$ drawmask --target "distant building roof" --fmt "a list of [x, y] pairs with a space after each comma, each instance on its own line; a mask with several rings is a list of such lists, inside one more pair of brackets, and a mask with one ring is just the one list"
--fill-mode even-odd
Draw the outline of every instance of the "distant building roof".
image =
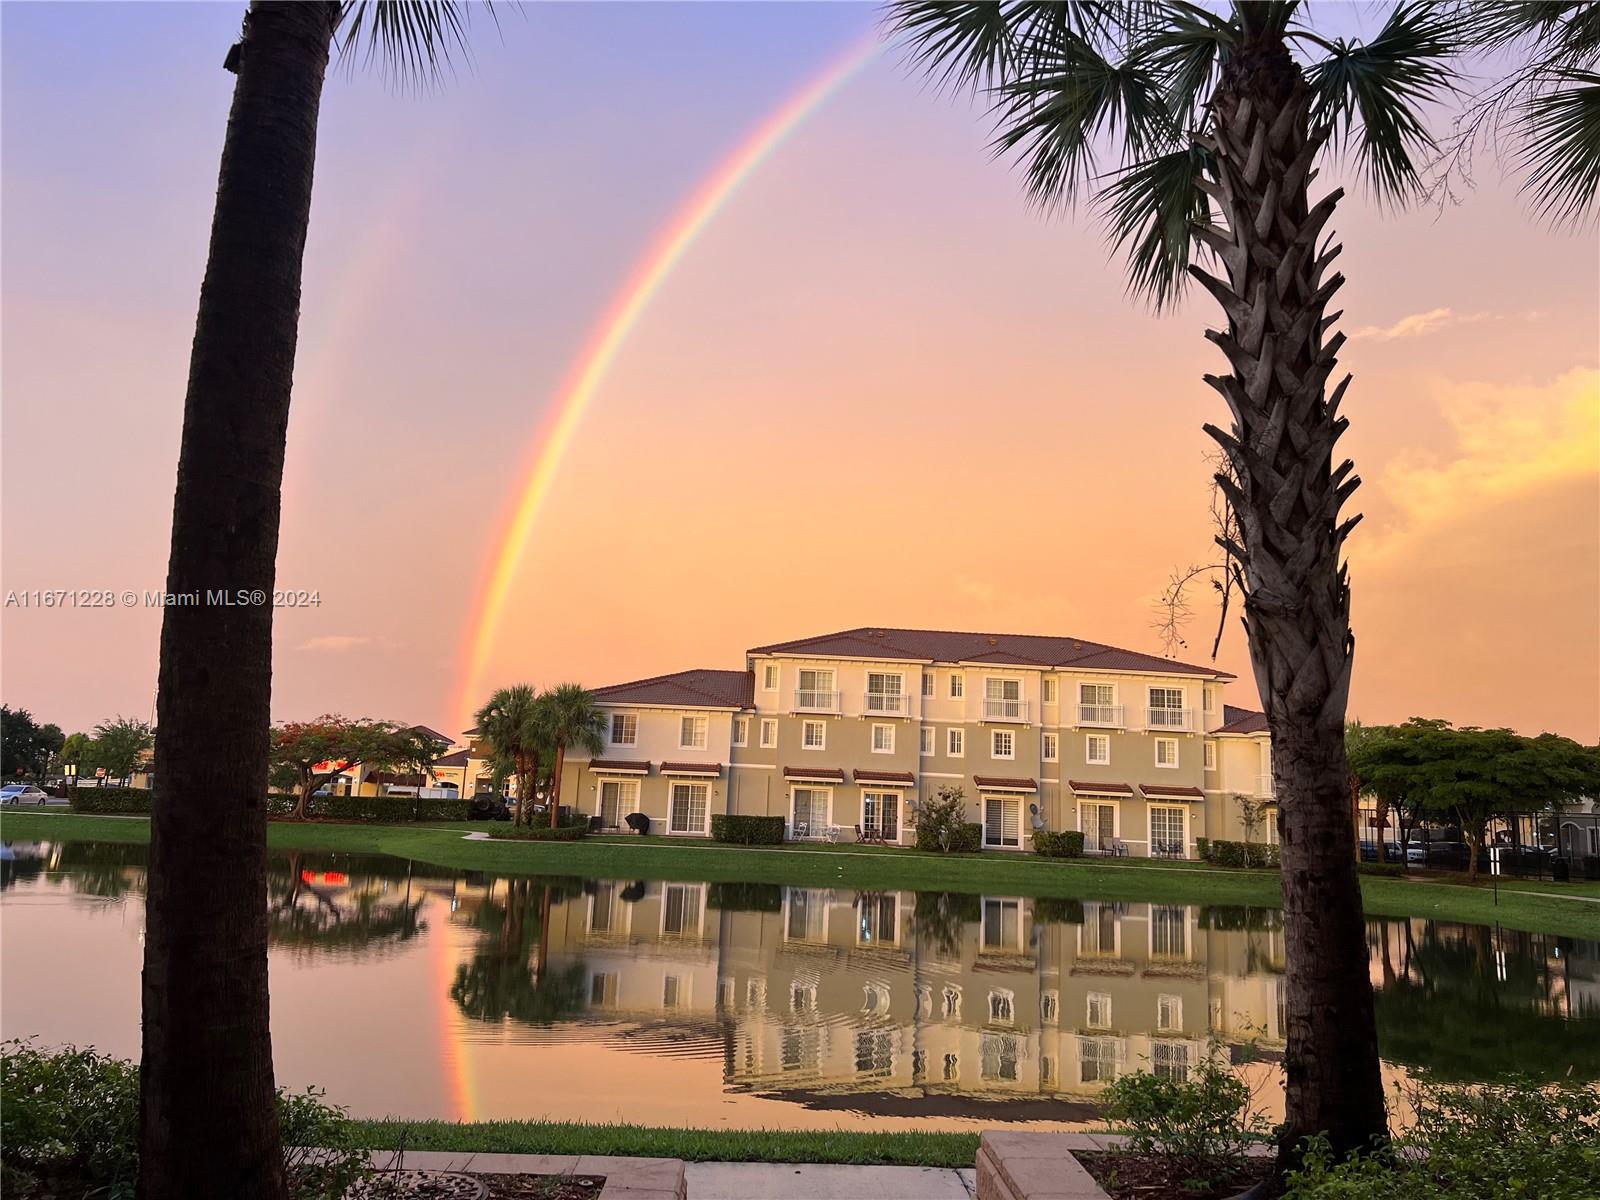
[[419, 724], [409, 727], [409, 731], [420, 733], [434, 740], [447, 745], [451, 744], [455, 739], [427, 726]]
[[435, 767], [445, 767], [450, 768], [467, 766], [469, 753], [466, 749], [439, 757], [431, 764]]
[[753, 704], [753, 676], [751, 672], [708, 669], [692, 669], [670, 674], [594, 689], [595, 698], [601, 703], [653, 705], [679, 707], [746, 708]]
[[1212, 667], [1200, 666], [1089, 641], [1067, 637], [865, 627], [753, 648], [751, 654], [809, 654], [825, 657], [911, 660], [1085, 670], [1137, 671], [1173, 674], [1196, 674], [1219, 679], [1231, 679], [1235, 676]]
[[1230, 705], [1224, 705], [1223, 725], [1213, 732], [1229, 734], [1246, 734], [1268, 732], [1268, 724], [1264, 713]]

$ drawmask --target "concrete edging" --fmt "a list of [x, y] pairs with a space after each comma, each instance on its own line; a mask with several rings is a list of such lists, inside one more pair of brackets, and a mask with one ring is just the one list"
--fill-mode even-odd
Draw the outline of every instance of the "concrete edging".
[[398, 1157], [405, 1168], [490, 1174], [592, 1175], [605, 1177], [600, 1200], [686, 1200], [687, 1190], [684, 1161], [678, 1159], [582, 1155], [544, 1155], [442, 1151], [372, 1151], [371, 1164], [379, 1169], [392, 1168]]

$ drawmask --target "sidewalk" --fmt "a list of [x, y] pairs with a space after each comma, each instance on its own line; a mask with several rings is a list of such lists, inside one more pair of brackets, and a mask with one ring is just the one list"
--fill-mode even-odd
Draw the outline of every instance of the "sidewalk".
[[689, 1200], [973, 1200], [976, 1194], [975, 1169], [926, 1168], [903, 1166], [690, 1162], [685, 1165]]

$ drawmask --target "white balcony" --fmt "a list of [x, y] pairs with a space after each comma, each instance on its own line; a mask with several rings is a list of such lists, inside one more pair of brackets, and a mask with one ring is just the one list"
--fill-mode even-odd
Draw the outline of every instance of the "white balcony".
[[1193, 728], [1193, 710], [1168, 708], [1149, 708], [1147, 712], [1147, 728], [1154, 730], [1170, 730], [1187, 731]]
[[1257, 796], [1269, 798], [1274, 797], [1275, 793], [1273, 776], [1269, 771], [1259, 775]]
[[810, 689], [800, 689], [795, 692], [795, 712], [840, 713], [841, 692], [836, 691], [826, 691]]
[[867, 692], [863, 698], [863, 713], [870, 715], [908, 716], [910, 712], [910, 696], [902, 693]]
[[1025, 722], [1029, 721], [1029, 704], [1026, 700], [985, 697], [983, 701], [983, 717], [984, 721]]
[[1077, 723], [1080, 726], [1112, 728], [1122, 728], [1124, 724], [1124, 707], [1119, 705], [1097, 705], [1080, 703], [1077, 707]]

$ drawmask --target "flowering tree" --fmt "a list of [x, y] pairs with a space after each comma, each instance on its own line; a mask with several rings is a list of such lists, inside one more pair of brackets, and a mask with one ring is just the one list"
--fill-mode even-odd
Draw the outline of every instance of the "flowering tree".
[[306, 819], [310, 798], [316, 790], [347, 769], [360, 764], [387, 766], [406, 761], [410, 753], [410, 734], [395, 722], [348, 718], [327, 713], [310, 722], [282, 722], [272, 729], [271, 770], [286, 777], [293, 772], [296, 801], [292, 814], [293, 819]]

